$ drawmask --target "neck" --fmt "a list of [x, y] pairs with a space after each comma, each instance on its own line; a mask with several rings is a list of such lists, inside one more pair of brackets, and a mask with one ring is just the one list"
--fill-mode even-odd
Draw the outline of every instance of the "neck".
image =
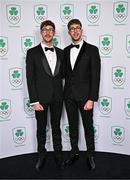
[[82, 39], [78, 39], [80, 40], [72, 40], [74, 44], [79, 44], [77, 43], [81, 42]]
[[52, 41], [50, 42], [48, 42], [42, 41], [43, 45], [44, 44], [48, 47], [54, 46], [52, 45]]

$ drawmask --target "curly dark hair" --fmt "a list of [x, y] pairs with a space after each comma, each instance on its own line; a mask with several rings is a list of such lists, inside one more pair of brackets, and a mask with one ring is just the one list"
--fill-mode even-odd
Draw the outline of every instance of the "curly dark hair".
[[68, 23], [67, 27], [68, 27], [69, 30], [70, 28], [70, 26], [74, 24], [79, 24], [82, 28], [82, 24], [79, 19], [71, 19]]
[[46, 20], [42, 22], [40, 26], [40, 29], [41, 31], [44, 26], [48, 26], [48, 25], [53, 27], [53, 28], [55, 32], [55, 24], [50, 20]]

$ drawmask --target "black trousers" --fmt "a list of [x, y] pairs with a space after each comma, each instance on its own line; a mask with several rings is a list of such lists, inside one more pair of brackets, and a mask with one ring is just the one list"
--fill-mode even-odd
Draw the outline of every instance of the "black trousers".
[[73, 154], [78, 153], [79, 149], [78, 146], [79, 128], [79, 111], [80, 111], [82, 119], [84, 131], [88, 155], [92, 155], [93, 154], [95, 149], [94, 138], [93, 118], [93, 109], [88, 111], [84, 110], [84, 102], [80, 101], [77, 101], [72, 98], [68, 98], [66, 99], [65, 100], [65, 105], [67, 113], [69, 125], [70, 141], [72, 149], [71, 148], [71, 153]]
[[57, 153], [61, 152], [62, 148], [61, 132], [60, 125], [60, 121], [62, 112], [62, 108], [63, 102], [61, 101], [54, 101], [48, 104], [43, 105], [44, 109], [43, 111], [35, 111], [35, 114], [37, 122], [37, 137], [38, 151], [39, 153], [43, 153], [46, 152], [45, 144], [46, 142], [46, 134], [47, 116], [48, 108], [50, 108], [50, 119], [52, 131], [53, 145], [53, 146], [55, 153]]

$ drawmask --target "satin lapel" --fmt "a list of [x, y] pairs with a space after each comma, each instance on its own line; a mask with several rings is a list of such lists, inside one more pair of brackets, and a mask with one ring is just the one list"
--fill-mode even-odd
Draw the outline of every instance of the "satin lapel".
[[67, 61], [69, 62], [67, 62], [69, 66], [69, 67], [71, 70], [72, 72], [72, 69], [70, 59], [70, 52], [71, 48], [69, 48], [67, 52]]
[[49, 65], [46, 57], [40, 44], [39, 46], [41, 57], [42, 64], [44, 69], [48, 75], [52, 76], [52, 73]]
[[57, 48], [55, 46], [56, 56], [57, 60], [55, 69], [54, 74], [55, 77], [58, 73], [60, 68], [60, 66], [61, 64], [59, 52]]
[[83, 42], [83, 44], [77, 57], [73, 70], [74, 70], [81, 58], [83, 54], [87, 47], [87, 43], [85, 42]]

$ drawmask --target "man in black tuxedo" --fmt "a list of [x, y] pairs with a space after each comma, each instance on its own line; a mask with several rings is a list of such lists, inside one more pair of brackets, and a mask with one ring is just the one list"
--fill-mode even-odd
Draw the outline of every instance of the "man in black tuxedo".
[[65, 59], [65, 86], [64, 90], [65, 104], [68, 118], [70, 135], [70, 142], [72, 147], [70, 157], [66, 162], [66, 164], [72, 164], [75, 160], [79, 158], [78, 137], [78, 122], [79, 124], [78, 110], [80, 111], [82, 119], [84, 130], [85, 137], [87, 148], [87, 153], [86, 158], [87, 156], [89, 166], [91, 170], [95, 168], [94, 153], [95, 149], [94, 140], [93, 115], [93, 111], [94, 101], [98, 100], [99, 89], [100, 73], [100, 58], [98, 49], [96, 46], [86, 43], [82, 38], [82, 26], [81, 22], [77, 19], [71, 19], [68, 24], [68, 32], [72, 40], [72, 44], [68, 46], [64, 49]]
[[62, 112], [63, 98], [62, 76], [63, 68], [62, 66], [63, 62], [63, 50], [53, 46], [52, 43], [53, 37], [55, 33], [55, 25], [51, 20], [47, 20], [42, 22], [40, 28], [42, 38], [42, 42], [38, 45], [32, 48], [27, 51], [26, 62], [26, 73], [28, 90], [29, 94], [30, 102], [34, 107], [36, 120], [37, 120], [37, 136], [38, 152], [39, 156], [36, 165], [36, 170], [39, 171], [45, 162], [46, 156], [46, 147], [45, 149], [46, 137], [47, 114], [48, 108], [50, 108], [50, 119], [52, 130], [53, 145], [55, 157], [55, 160], [58, 166], [62, 167], [62, 145], [60, 125], [60, 121]]

